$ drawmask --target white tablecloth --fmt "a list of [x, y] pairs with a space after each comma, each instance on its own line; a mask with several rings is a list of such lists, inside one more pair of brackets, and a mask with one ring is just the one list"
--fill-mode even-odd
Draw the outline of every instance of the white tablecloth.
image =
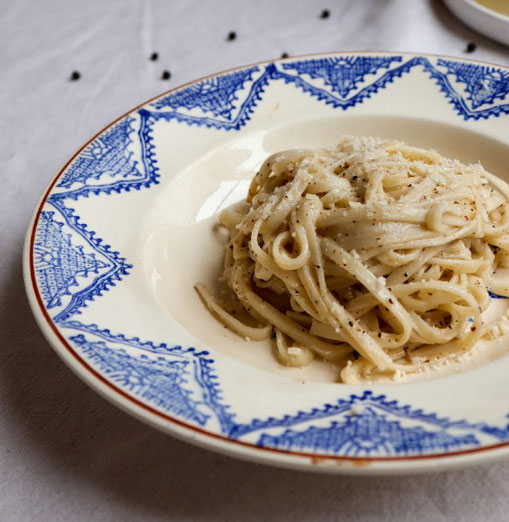
[[[281, 521], [383, 520], [392, 521], [507, 521], [509, 516], [509, 461], [466, 470], [421, 476], [380, 478], [330, 476], [280, 470], [230, 459], [177, 441], [134, 420], [96, 395], [65, 367], [42, 336], [27, 305], [21, 274], [21, 257], [23, 238], [29, 217], [47, 183], [67, 159], [85, 141], [117, 116], [161, 91], [210, 73], [263, 59], [325, 51], [362, 50], [418, 51], [463, 56], [468, 42], [477, 43], [477, 49], [467, 56], [508, 65], [509, 49], [483, 38], [458, 23], [439, 1], [413, 0], [230, 1], [100, 0], [89, 1], [49, 0], [20, 1], [0, 0], [0, 154], [2, 170], [0, 246], [1, 250], [0, 277], [0, 521], [150, 521], [154, 520]], [[82, 74], [78, 81], [68, 80], [73, 70]], [[172, 72], [169, 80], [160, 79], [164, 70]], [[330, 17], [319, 17], [324, 8], [330, 10]], [[153, 51], [160, 55], [156, 61], [148, 60]], [[235, 31], [236, 39], [227, 40], [228, 32]]]

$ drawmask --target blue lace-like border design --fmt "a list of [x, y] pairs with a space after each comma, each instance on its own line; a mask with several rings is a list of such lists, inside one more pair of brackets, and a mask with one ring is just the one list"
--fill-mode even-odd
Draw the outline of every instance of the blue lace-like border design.
[[[247, 123], [253, 110], [269, 83], [280, 81], [290, 84], [332, 107], [347, 110], [371, 97], [392, 82], [415, 69], [420, 69], [432, 78], [460, 116], [465, 120], [495, 117], [509, 113], [509, 71], [495, 67], [438, 58], [434, 64], [426, 57], [409, 58], [405, 63], [403, 56], [346, 56], [299, 60], [251, 68], [238, 78], [238, 72], [230, 73], [227, 80], [211, 82], [207, 80], [184, 89], [185, 93], [178, 91], [152, 103], [150, 107], [156, 110], [142, 109], [156, 119], [176, 120], [191, 125], [200, 125], [226, 130], [238, 130]], [[181, 108], [176, 101], [183, 98], [187, 101]], [[242, 102], [237, 94], [240, 89], [245, 92]], [[245, 87], [247, 80], [253, 79], [248, 91]], [[193, 103], [192, 93], [197, 93]]]
[[[141, 110], [137, 114], [128, 116], [112, 126], [88, 144], [70, 164], [61, 177], [49, 199], [54, 200], [73, 200], [91, 195], [107, 194], [146, 188], [158, 183], [160, 175], [156, 160], [152, 134], [153, 130], [153, 121], [148, 120], [145, 113]], [[141, 160], [135, 160], [135, 151], [139, 154]]]
[[54, 188], [39, 219], [35, 235], [34, 258], [36, 277], [46, 307], [78, 353], [107, 379], [123, 390], [158, 409], [202, 428], [264, 447], [328, 454], [357, 456], [418, 455], [470, 448], [509, 440], [509, 428], [438, 417], [374, 394], [368, 390], [307, 411], [300, 411], [275, 418], [239, 421], [222, 395], [213, 361], [207, 352], [125, 337], [93, 324], [87, 325], [76, 319], [82, 308], [118, 283], [133, 267], [83, 223], [71, 203], [78, 199], [144, 189], [158, 183], [160, 176], [153, 143], [153, 130], [158, 121], [172, 121], [224, 131], [237, 131], [247, 124], [270, 83], [283, 82], [335, 109], [348, 110], [365, 101], [415, 68], [428, 75], [445, 96], [457, 114], [465, 120], [498, 117], [509, 114], [509, 72], [500, 68], [444, 59], [431, 60], [425, 57], [345, 55], [291, 61], [251, 67], [201, 81], [162, 97], [113, 125], [87, 145], [69, 165]]
[[[150, 341], [142, 341], [138, 338], [127, 338], [121, 334], [113, 334], [107, 329], [101, 329], [97, 324], [85, 324], [77, 320], [68, 320], [60, 322], [60, 327], [70, 333], [68, 337], [92, 364], [99, 367], [111, 381], [162, 410], [194, 421], [202, 427], [210, 420], [212, 424], [217, 423], [215, 427], [219, 432], [230, 433], [234, 425], [234, 416], [230, 411], [230, 406], [225, 403], [213, 366], [214, 362], [207, 351], [198, 351], [194, 348], [170, 347], [164, 343], [156, 344]], [[126, 348], [136, 351], [136, 356], [126, 352]], [[149, 368], [157, 366], [157, 371], [152, 372]], [[173, 397], [176, 402], [173, 405], [169, 397]], [[117, 357], [118, 350], [122, 356]]]
[[248, 442], [263, 447], [314, 453], [357, 457], [419, 455], [475, 448], [483, 444], [495, 444], [509, 440], [509, 423], [501, 427], [443, 417], [404, 405], [368, 390], [319, 407], [284, 415], [241, 422], [224, 399], [214, 367], [214, 363], [208, 352], [177, 346], [157, 345], [151, 342], [114, 334], [95, 325], [87, 325], [75, 320], [60, 323], [61, 328], [73, 333], [67, 336], [78, 351], [108, 379], [126, 391], [165, 412], [186, 420], [196, 426], [220, 433], [229, 438]]
[[509, 440], [509, 424], [502, 427], [490, 426], [484, 423], [470, 423], [464, 420], [452, 420], [446, 417], [441, 418], [434, 414], [425, 413], [419, 409], [414, 409], [409, 405], [401, 406], [396, 400], [389, 400], [383, 395], [376, 396], [372, 391], [366, 390], [360, 395], [351, 395], [346, 399], [340, 399], [334, 404], [328, 404], [321, 408], [286, 416], [279, 419], [255, 420], [248, 425], [238, 427], [240, 434], [263, 430], [258, 439], [258, 445], [286, 450], [299, 450], [317, 453], [338, 454], [349, 456], [381, 456], [418, 455], [479, 447], [483, 443], [494, 444]]
[[[43, 211], [36, 230], [34, 249], [34, 259], [37, 282], [48, 310], [54, 312], [53, 319], [56, 324], [77, 313], [87, 302], [101, 295], [126, 275], [132, 267], [119, 253], [114, 251], [83, 224], [75, 214], [72, 208], [64, 206], [61, 201], [49, 198], [48, 202], [55, 211]], [[73, 238], [76, 239], [76, 234], [84, 244], [77, 246], [73, 246]], [[64, 302], [66, 295], [70, 298]], [[66, 229], [71, 233], [64, 233]], [[57, 219], [57, 214], [61, 219]]]

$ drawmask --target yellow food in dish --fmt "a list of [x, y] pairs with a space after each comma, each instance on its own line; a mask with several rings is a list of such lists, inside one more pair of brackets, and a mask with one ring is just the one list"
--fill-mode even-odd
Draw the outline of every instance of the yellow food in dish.
[[489, 9], [506, 16], [509, 16], [509, 2], [506, 0], [476, 0], [477, 3]]
[[[229, 290], [222, 298], [214, 297], [202, 283], [195, 287], [211, 312], [231, 330], [250, 341], [273, 338], [277, 356], [284, 365], [303, 367], [317, 356], [340, 366], [343, 383], [367, 382], [381, 375], [392, 379], [419, 373], [467, 354], [481, 338], [507, 333], [503, 314], [486, 323], [482, 314], [488, 309], [495, 270], [509, 266], [509, 185], [478, 165], [466, 165], [432, 151], [415, 148], [397, 141], [345, 136], [335, 148], [312, 150], [301, 149], [278, 152], [267, 159], [252, 180], [247, 198], [234, 209], [223, 211], [218, 219], [228, 232], [222, 281]], [[498, 285], [497, 294], [509, 295], [504, 285]]]

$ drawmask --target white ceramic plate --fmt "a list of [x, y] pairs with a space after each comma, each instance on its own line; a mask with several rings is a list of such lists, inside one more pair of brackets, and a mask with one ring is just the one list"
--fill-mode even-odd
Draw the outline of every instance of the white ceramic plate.
[[[485, 0], [481, 3], [474, 0], [444, 0], [449, 9], [463, 22], [471, 28], [488, 37], [509, 46], [509, 16], [506, 14], [508, 10], [507, 4], [507, 0]], [[487, 7], [488, 4], [491, 8]]]
[[205, 78], [160, 96], [120, 118], [84, 145], [54, 178], [36, 210], [27, 235], [24, 259], [24, 273], [29, 300], [44, 334], [64, 361], [95, 390], [139, 419], [180, 438], [231, 455], [274, 465], [337, 472], [382, 473], [411, 472], [464, 465], [509, 454], [509, 356], [459, 374], [415, 383], [362, 386], [335, 384], [336, 373], [322, 362], [301, 371], [280, 366], [265, 343], [248, 343], [226, 330], [206, 311], [192, 287], [197, 280], [214, 283], [219, 273], [222, 251], [212, 231], [218, 210], [244, 197], [249, 181], [267, 154], [288, 147], [333, 145], [342, 133], [393, 137], [467, 161], [480, 161], [493, 172], [504, 177], [509, 163], [509, 69], [497, 66], [437, 56], [377, 53], [351, 53], [314, 56], [256, 64]]

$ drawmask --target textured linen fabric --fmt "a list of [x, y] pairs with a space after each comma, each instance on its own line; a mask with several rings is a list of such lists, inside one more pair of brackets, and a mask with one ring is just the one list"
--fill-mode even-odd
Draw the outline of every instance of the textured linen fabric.
[[[282, 470], [235, 460], [185, 444], [140, 423], [99, 397], [65, 367], [42, 336], [27, 305], [21, 274], [21, 255], [25, 230], [31, 213], [50, 179], [79, 146], [119, 115], [158, 93], [204, 75], [259, 60], [323, 51], [378, 50], [428, 52], [480, 59], [508, 65], [509, 49], [472, 32], [455, 19], [439, 1], [414, 0], [226, 1], [101, 0], [85, 1], [56, 0], [18, 1], [0, 0], [0, 156], [1, 160], [0, 293], [0, 521], [257, 521], [320, 521], [507, 521], [509, 509], [509, 461], [445, 473], [387, 478], [332, 476]], [[464, 54], [469, 41], [478, 45], [473, 54]], [[82, 75], [76, 82], [69, 79], [74, 70]], [[172, 74], [169, 80], [160, 79], [166, 69]], [[156, 62], [149, 59], [154, 51], [160, 55]], [[236, 39], [228, 40], [228, 32], [235, 31]], [[325, 8], [331, 16], [320, 17]]]

